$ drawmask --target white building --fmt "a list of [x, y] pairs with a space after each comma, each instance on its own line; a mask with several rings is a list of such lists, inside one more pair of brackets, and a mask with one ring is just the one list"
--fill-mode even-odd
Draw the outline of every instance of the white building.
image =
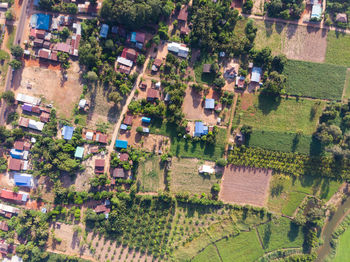
[[202, 173], [213, 174], [215, 173], [215, 169], [212, 167], [207, 165], [203, 165], [201, 166], [200, 166], [198, 171], [200, 172], [198, 173]]

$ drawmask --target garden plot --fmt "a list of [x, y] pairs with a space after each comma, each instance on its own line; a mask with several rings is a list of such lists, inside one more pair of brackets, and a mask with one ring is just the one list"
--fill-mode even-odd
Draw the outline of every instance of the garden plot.
[[217, 170], [217, 175], [207, 175], [199, 174], [198, 169], [203, 164], [214, 166], [215, 164], [214, 162], [206, 161], [201, 161], [195, 158], [178, 158], [174, 157], [172, 160], [171, 169], [171, 190], [175, 193], [183, 192], [187, 192], [191, 194], [198, 194], [203, 193], [210, 194], [211, 188], [215, 183], [220, 183], [221, 174], [222, 170]]
[[[82, 92], [82, 86], [80, 80], [80, 68], [78, 62], [73, 62], [67, 72], [68, 76], [68, 80], [64, 82], [61, 72], [56, 69], [51, 69], [47, 65], [29, 66], [24, 67], [22, 73], [20, 81], [14, 81], [14, 88], [16, 92], [45, 98], [44, 102], [52, 103], [56, 109], [59, 117], [68, 118], [71, 116], [75, 104], [79, 102], [79, 98]], [[29, 83], [31, 87], [28, 86]]]
[[272, 170], [261, 169], [245, 167], [237, 167], [232, 165], [225, 168], [224, 175], [222, 179], [222, 183], [220, 192], [219, 199], [225, 202], [241, 204], [249, 204], [257, 206], [265, 206], [268, 196], [269, 185], [271, 177]]
[[139, 165], [137, 178], [140, 184], [140, 191], [143, 192], [158, 192], [159, 190], [163, 190], [165, 189], [164, 178], [165, 166], [160, 161], [160, 157], [156, 156], [154, 156], [139, 164]]

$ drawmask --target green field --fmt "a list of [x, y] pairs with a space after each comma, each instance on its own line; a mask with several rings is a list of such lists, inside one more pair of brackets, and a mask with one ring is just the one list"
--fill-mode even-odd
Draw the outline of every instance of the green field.
[[[237, 113], [235, 114], [234, 123], [236, 125], [244, 124], [249, 125], [258, 130], [284, 132], [290, 132], [294, 133], [300, 131], [305, 135], [310, 135], [316, 130], [316, 124], [322, 111], [323, 106], [323, 102], [299, 99], [298, 101], [293, 98], [286, 99], [282, 98], [280, 101], [276, 102], [267, 97], [259, 95], [254, 97], [253, 105], [246, 110], [239, 109]], [[315, 117], [311, 117], [311, 112], [314, 105], [316, 109]]]
[[164, 167], [163, 169], [160, 163], [160, 157], [156, 156], [154, 156], [139, 164], [139, 165], [137, 178], [139, 183], [138, 182], [139, 186], [141, 192], [158, 192], [158, 190], [163, 190], [165, 189], [164, 180]]
[[201, 57], [199, 61], [195, 63], [194, 68], [195, 75], [196, 81], [197, 82], [199, 83], [211, 85], [215, 79], [215, 74], [213, 73], [203, 73], [203, 65], [206, 64], [211, 64], [215, 61], [214, 60], [211, 56], [209, 57]]
[[342, 101], [346, 103], [350, 97], [350, 70], [348, 69], [346, 73], [346, 80], [344, 89], [345, 89], [343, 93]]
[[210, 245], [206, 248], [200, 253], [191, 261], [195, 262], [215, 262], [220, 261], [220, 258], [214, 245]]
[[14, 38], [15, 40], [16, 27], [12, 25], [7, 25], [6, 27], [8, 31], [8, 39], [6, 43], [6, 47], [9, 49], [13, 46]]
[[326, 201], [328, 201], [335, 192], [337, 191], [341, 184], [341, 182], [336, 181], [326, 178], [320, 178], [306, 175], [301, 177], [296, 178], [294, 177], [275, 174], [272, 177], [270, 184], [270, 189], [268, 203], [268, 209], [271, 211], [281, 213], [290, 216], [292, 216], [297, 207], [299, 206], [306, 195], [314, 195]]
[[339, 262], [350, 261], [350, 254], [349, 250], [350, 242], [350, 228], [348, 227], [345, 231], [339, 238], [338, 240], [338, 244], [336, 250], [336, 254], [332, 262]]
[[267, 47], [271, 48], [273, 55], [277, 55], [282, 53], [282, 42], [284, 41], [285, 37], [285, 32], [284, 28], [286, 27], [285, 24], [281, 23], [274, 23], [266, 21], [262, 21], [255, 20], [254, 25], [258, 28], [255, 40], [255, 47], [259, 50], [264, 48]]
[[158, 134], [170, 137], [171, 141], [171, 146], [170, 150], [173, 155], [179, 157], [197, 158], [206, 160], [210, 160], [214, 161], [222, 157], [225, 149], [226, 135], [226, 129], [219, 128], [218, 134], [216, 135], [217, 139], [216, 144], [212, 145], [208, 145], [202, 142], [193, 142], [189, 140], [184, 139], [177, 136], [178, 135], [176, 131], [177, 126], [170, 124], [165, 124], [160, 121], [155, 120], [151, 122], [150, 131], [151, 133]]
[[326, 63], [334, 64], [343, 66], [350, 67], [350, 48], [349, 50], [350, 42], [350, 36], [349, 34], [345, 34], [331, 30], [331, 31], [328, 32], [327, 38], [327, 42], [326, 59], [325, 58]]
[[289, 60], [285, 66], [284, 74], [287, 78], [287, 83], [286, 92], [293, 95], [324, 99], [337, 100], [341, 100], [346, 74], [346, 67], [342, 66], [316, 63], [293, 60]]
[[302, 227], [295, 225], [297, 224], [292, 223], [290, 219], [282, 217], [277, 220], [272, 220], [272, 221], [257, 227], [258, 231], [264, 247], [265, 252], [268, 252], [282, 248], [301, 247], [303, 243], [304, 239], [302, 229]]
[[312, 139], [312, 135], [300, 135], [300, 136], [295, 133], [280, 132], [274, 131], [269, 131], [253, 130], [247, 145], [253, 147], [260, 147], [265, 149], [278, 151], [289, 152], [296, 152], [304, 154], [318, 155], [321, 151], [321, 146], [318, 140]]

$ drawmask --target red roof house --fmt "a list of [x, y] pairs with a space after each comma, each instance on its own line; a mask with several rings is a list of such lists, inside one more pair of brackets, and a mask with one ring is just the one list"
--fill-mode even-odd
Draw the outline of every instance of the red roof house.
[[23, 195], [18, 193], [7, 190], [1, 190], [0, 197], [7, 200], [20, 201], [22, 201], [23, 197]]
[[110, 208], [108, 208], [104, 205], [98, 205], [94, 210], [97, 214], [100, 213], [108, 213], [110, 212]]
[[11, 157], [10, 157], [8, 166], [10, 170], [19, 171], [22, 169], [22, 161], [19, 159], [15, 159]]
[[145, 37], [146, 37], [145, 33], [140, 32], [136, 32], [136, 36], [135, 39], [137, 42], [144, 43], [145, 41]]
[[121, 56], [124, 58], [128, 59], [134, 62], [136, 61], [138, 55], [137, 51], [131, 48], [124, 48]]
[[40, 116], [40, 121], [45, 123], [49, 121], [50, 116], [51, 115], [45, 112], [42, 112]]
[[95, 140], [98, 142], [102, 143], [107, 144], [107, 140], [108, 136], [99, 132], [98, 133], [97, 131]]
[[38, 55], [39, 57], [44, 59], [48, 59], [50, 54], [50, 51], [45, 49], [40, 49], [38, 53]]
[[18, 150], [23, 151], [24, 147], [24, 141], [15, 141], [14, 146], [15, 149]]
[[125, 177], [125, 173], [123, 168], [115, 168], [113, 171], [113, 177], [116, 178], [123, 178]]
[[129, 157], [130, 156], [126, 153], [121, 153], [119, 157], [120, 161], [128, 161]]
[[126, 115], [123, 121], [124, 124], [127, 125], [132, 125], [133, 118], [134, 117], [130, 115]]
[[19, 126], [24, 127], [28, 127], [29, 125], [29, 119], [28, 118], [20, 117], [18, 124], [19, 122]]
[[179, 13], [178, 18], [179, 21], [187, 22], [188, 14], [188, 7], [186, 6], [182, 8]]
[[151, 88], [150, 87], [147, 91], [147, 100], [152, 101], [158, 99], [159, 99], [160, 95], [158, 90]]
[[95, 173], [99, 174], [103, 174], [104, 173], [105, 161], [104, 159], [96, 159], [95, 162]]
[[4, 221], [0, 221], [0, 230], [5, 231], [7, 232], [9, 228], [8, 229], [8, 224]]

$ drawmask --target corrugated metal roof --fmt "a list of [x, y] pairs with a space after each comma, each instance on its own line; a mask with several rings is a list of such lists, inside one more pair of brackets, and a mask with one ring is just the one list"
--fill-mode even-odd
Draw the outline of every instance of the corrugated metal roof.
[[74, 156], [78, 158], [82, 158], [83, 156], [84, 151], [84, 147], [79, 147], [79, 145], [76, 149], [75, 154]]

